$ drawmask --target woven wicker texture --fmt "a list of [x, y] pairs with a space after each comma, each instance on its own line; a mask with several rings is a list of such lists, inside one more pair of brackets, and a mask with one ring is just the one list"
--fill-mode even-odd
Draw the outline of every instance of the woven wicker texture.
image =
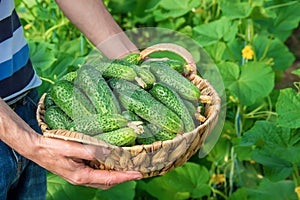
[[199, 101], [205, 103], [204, 113], [205, 121], [198, 126], [193, 131], [179, 135], [172, 140], [160, 141], [147, 145], [137, 145], [129, 147], [119, 147], [111, 145], [85, 134], [66, 130], [50, 130], [46, 123], [44, 121], [44, 115], [45, 111], [44, 102], [45, 93], [40, 99], [37, 111], [37, 118], [44, 136], [78, 142], [89, 145], [94, 145], [100, 148], [106, 148], [109, 152], [108, 154], [99, 156], [95, 155], [96, 159], [92, 161], [86, 161], [90, 166], [97, 169], [116, 170], [129, 170], [140, 171], [144, 177], [150, 177], [164, 174], [169, 171], [184, 164], [185, 162], [201, 148], [206, 138], [211, 132], [215, 126], [218, 120], [218, 116], [220, 109], [220, 99], [217, 93], [210, 83], [196, 74], [196, 66], [189, 52], [180, 46], [172, 44], [159, 44], [150, 47], [141, 52], [140, 57], [141, 59], [145, 59], [150, 54], [157, 51], [169, 51], [177, 53], [185, 59], [189, 68], [192, 69], [191, 73], [186, 75], [186, 78], [199, 88], [201, 95]]

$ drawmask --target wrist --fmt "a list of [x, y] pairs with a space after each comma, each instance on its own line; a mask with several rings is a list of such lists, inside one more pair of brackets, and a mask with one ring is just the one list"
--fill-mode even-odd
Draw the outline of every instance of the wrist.
[[109, 58], [112, 59], [118, 59], [123, 57], [131, 53], [138, 53], [140, 52], [136, 46], [129, 40], [125, 34], [126, 33], [121, 32], [112, 36], [106, 40], [102, 42], [99, 45], [95, 46]]

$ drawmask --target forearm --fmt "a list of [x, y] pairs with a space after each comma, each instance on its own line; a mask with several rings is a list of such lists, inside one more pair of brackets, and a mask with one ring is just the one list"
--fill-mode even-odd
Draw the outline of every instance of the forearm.
[[14, 112], [0, 97], [0, 140], [1, 140], [9, 146], [14, 149], [21, 154], [27, 157], [32, 157], [32, 155], [35, 150], [39, 135]]
[[56, 1], [60, 8], [64, 13], [77, 28], [101, 51], [107, 56], [111, 58], [117, 58], [121, 57], [130, 52], [136, 52], [138, 51], [136, 47], [127, 37], [108, 11], [104, 3], [100, 0], [56, 0]]

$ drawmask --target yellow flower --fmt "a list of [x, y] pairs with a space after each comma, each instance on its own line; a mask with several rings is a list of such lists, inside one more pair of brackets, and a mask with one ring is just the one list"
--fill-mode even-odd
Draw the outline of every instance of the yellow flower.
[[216, 185], [217, 183], [217, 185], [225, 182], [225, 175], [223, 174], [213, 174], [212, 176], [212, 180]]
[[242, 53], [243, 58], [250, 60], [253, 59], [254, 53], [254, 51], [253, 51], [251, 46], [249, 45], [247, 45], [243, 48]]
[[295, 192], [297, 193], [298, 198], [300, 198], [300, 186], [299, 186], [295, 188]]

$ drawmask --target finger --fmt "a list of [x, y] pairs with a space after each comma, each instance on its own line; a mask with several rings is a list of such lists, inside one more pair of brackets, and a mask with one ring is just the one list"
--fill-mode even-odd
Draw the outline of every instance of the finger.
[[48, 138], [44, 137], [44, 141], [43, 142], [49, 152], [53, 149], [52, 151], [55, 152], [61, 152], [61, 154], [67, 157], [88, 160], [93, 160], [97, 157], [102, 158], [106, 158], [110, 153], [110, 151], [107, 147], [107, 145], [100, 146], [90, 145], [84, 145], [77, 142], [61, 140], [62, 139]]
[[143, 178], [142, 174], [140, 172], [134, 171], [116, 171], [100, 170], [96, 170], [90, 169], [89, 177], [87, 181], [87, 184], [95, 185], [99, 184], [103, 186], [112, 186], [125, 182], [132, 180], [139, 180]]

